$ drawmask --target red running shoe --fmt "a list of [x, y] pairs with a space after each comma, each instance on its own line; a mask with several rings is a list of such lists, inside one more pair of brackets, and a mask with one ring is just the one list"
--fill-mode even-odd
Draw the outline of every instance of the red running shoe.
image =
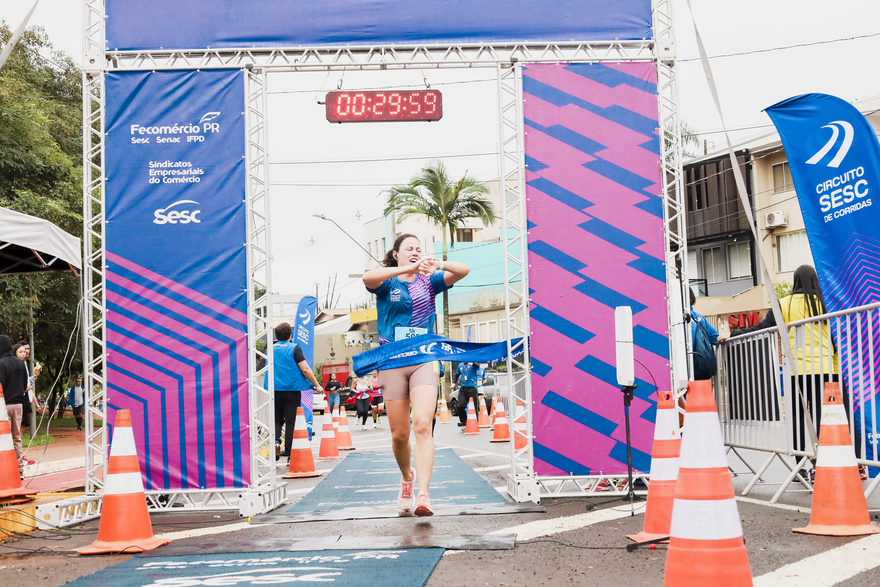
[[417, 496], [415, 509], [413, 513], [417, 516], [432, 516], [434, 513], [431, 507], [431, 501], [428, 493], [421, 493]]

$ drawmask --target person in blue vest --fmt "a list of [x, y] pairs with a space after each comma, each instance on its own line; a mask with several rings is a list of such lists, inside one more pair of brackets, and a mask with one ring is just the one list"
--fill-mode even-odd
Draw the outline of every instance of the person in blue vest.
[[[362, 278], [366, 289], [377, 296], [377, 317], [380, 345], [400, 339], [434, 332], [436, 317], [435, 296], [446, 290], [469, 273], [469, 267], [465, 263], [423, 257], [419, 239], [412, 234], [401, 234], [383, 261], [384, 266], [366, 272]], [[378, 383], [383, 393], [386, 412], [391, 430], [393, 451], [402, 476], [398, 504], [401, 510], [410, 511], [419, 516], [432, 516], [429, 490], [434, 458], [434, 444], [432, 434], [432, 423], [436, 407], [439, 384], [439, 362], [433, 361], [427, 363], [394, 369], [379, 369]], [[415, 432], [415, 470], [411, 465], [410, 427]], [[418, 496], [413, 496], [416, 477], [418, 485]]]
[[479, 363], [471, 362], [473, 363], [460, 363], [456, 371], [454, 378], [455, 384], [459, 386], [458, 405], [459, 427], [466, 427], [468, 406], [471, 399], [473, 400], [475, 410], [479, 414], [479, 388], [482, 383], [481, 369]]
[[[291, 341], [292, 329], [289, 323], [283, 322], [274, 328], [277, 341], [273, 347], [273, 363], [267, 372], [267, 377], [272, 373], [274, 380], [276, 458], [286, 455], [289, 459], [297, 411], [301, 404], [301, 392], [316, 389], [323, 392], [299, 345]], [[280, 452], [281, 427], [285, 427], [285, 437], [284, 451]]]

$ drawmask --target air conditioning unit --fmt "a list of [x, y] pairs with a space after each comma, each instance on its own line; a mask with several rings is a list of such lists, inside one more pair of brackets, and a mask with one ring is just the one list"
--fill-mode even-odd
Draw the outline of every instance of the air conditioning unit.
[[772, 228], [783, 227], [787, 225], [787, 220], [785, 212], [781, 211], [773, 211], [767, 213], [765, 218], [767, 227]]

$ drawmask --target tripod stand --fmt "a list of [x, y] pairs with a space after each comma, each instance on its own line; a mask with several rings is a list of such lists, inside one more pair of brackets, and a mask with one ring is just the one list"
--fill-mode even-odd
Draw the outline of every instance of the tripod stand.
[[[642, 499], [634, 493], [632, 458], [632, 449], [629, 410], [637, 385], [620, 387], [624, 397], [624, 407], [627, 453], [628, 491], [625, 500], [630, 502], [631, 508], [631, 516], [635, 516], [634, 507], [634, 502]], [[617, 501], [618, 500], [614, 499], [594, 504], [589, 504], [585, 507], [587, 511], [593, 510], [597, 506]]]
[[632, 463], [632, 450], [630, 424], [630, 406], [633, 398], [636, 385], [622, 386], [621, 390], [624, 396], [624, 409], [626, 433], [627, 458], [628, 480], [628, 493], [627, 498], [631, 505], [631, 515], [634, 516], [634, 502], [638, 499], [634, 492], [634, 487], [632, 474], [633, 470]]

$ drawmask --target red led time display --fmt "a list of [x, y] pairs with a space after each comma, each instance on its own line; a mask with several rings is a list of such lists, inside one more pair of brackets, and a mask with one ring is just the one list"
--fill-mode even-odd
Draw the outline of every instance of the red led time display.
[[328, 121], [340, 123], [347, 122], [404, 121], [436, 121], [442, 117], [442, 94], [436, 90], [382, 90], [380, 91], [337, 91], [329, 92], [326, 97], [326, 116]]

